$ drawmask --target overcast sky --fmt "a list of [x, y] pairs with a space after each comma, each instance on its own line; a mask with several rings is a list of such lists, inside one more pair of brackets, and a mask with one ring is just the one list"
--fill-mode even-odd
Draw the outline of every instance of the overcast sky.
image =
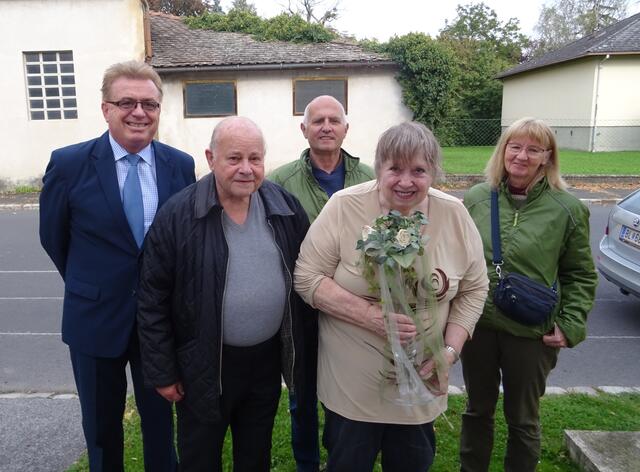
[[[359, 39], [374, 37], [384, 42], [392, 35], [401, 35], [411, 32], [423, 32], [435, 37], [445, 25], [445, 20], [452, 21], [456, 15], [457, 4], [480, 3], [470, 0], [340, 0], [340, 18], [332, 24], [340, 31], [348, 33]], [[534, 34], [534, 27], [539, 17], [541, 6], [550, 0], [485, 0], [484, 2], [497, 13], [499, 20], [504, 23], [510, 18], [514, 17], [520, 20], [521, 31], [530, 36]], [[260, 16], [269, 17], [280, 13], [287, 4], [287, 0], [248, 0], [255, 5]], [[640, 10], [640, 3], [634, 0], [630, 1], [629, 14], [636, 13]], [[223, 0], [222, 5], [226, 12], [232, 0]], [[293, 5], [296, 0], [290, 0]], [[332, 0], [324, 0], [328, 3]]]

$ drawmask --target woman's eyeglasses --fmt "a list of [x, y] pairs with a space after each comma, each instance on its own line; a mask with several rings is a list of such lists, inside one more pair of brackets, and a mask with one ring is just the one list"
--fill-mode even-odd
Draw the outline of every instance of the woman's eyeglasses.
[[534, 146], [528, 146], [526, 147], [516, 143], [508, 143], [506, 147], [507, 151], [512, 154], [517, 155], [524, 149], [526, 154], [528, 158], [535, 159], [539, 159], [543, 157], [545, 153], [549, 151], [549, 150]]

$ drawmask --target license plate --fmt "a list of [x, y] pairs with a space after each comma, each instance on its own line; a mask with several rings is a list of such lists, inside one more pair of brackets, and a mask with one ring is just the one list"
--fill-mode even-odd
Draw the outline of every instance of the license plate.
[[640, 248], [640, 232], [632, 229], [626, 226], [622, 226], [620, 234], [620, 240], [635, 247]]

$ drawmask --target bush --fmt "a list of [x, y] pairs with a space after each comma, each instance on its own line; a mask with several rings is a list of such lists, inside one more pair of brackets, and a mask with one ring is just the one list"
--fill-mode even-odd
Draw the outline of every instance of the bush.
[[299, 15], [284, 13], [269, 19], [264, 19], [255, 14], [245, 10], [237, 10], [233, 9], [228, 14], [218, 13], [207, 13], [197, 16], [185, 18], [185, 22], [191, 29], [209, 29], [224, 32], [237, 32], [251, 34], [256, 40], [267, 41], [276, 40], [303, 43], [315, 43], [328, 42], [336, 38], [336, 34], [330, 30], [317, 23], [308, 23]]

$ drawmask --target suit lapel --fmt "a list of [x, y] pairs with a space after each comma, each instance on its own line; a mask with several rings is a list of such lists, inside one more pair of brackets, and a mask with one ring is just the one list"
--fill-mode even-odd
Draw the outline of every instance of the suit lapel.
[[101, 136], [97, 143], [92, 153], [97, 175], [105, 197], [117, 224], [123, 227], [122, 233], [130, 243], [127, 245], [137, 253], [138, 248], [125, 215], [120, 194], [113, 152], [109, 141], [108, 132]]
[[169, 197], [171, 194], [171, 186], [173, 181], [174, 167], [174, 163], [167, 154], [157, 142], [153, 140], [153, 144], [156, 167], [156, 173], [158, 196], [158, 208], [160, 208]]

